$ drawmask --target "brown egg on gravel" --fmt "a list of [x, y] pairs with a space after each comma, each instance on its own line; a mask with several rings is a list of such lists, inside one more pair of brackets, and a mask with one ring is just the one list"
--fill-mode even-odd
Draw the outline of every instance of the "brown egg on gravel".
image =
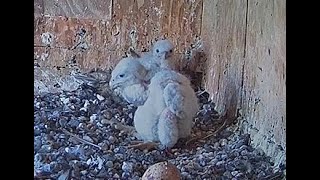
[[165, 161], [166, 162], [161, 162], [151, 165], [145, 172], [142, 177], [142, 180], [179, 180], [181, 179], [180, 172], [176, 166], [169, 162]]

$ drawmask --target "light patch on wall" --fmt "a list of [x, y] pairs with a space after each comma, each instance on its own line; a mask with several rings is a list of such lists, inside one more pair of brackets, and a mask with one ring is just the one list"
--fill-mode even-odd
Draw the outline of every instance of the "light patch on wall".
[[134, 29], [130, 31], [129, 36], [131, 41], [132, 47], [134, 47], [135, 50], [137, 46], [137, 35], [136, 28], [134, 28]]
[[48, 58], [49, 54], [47, 53], [42, 53], [40, 58], [43, 62], [44, 61]]
[[54, 36], [50, 32], [46, 32], [46, 33], [41, 34], [41, 40], [44, 45], [49, 46], [52, 44]]

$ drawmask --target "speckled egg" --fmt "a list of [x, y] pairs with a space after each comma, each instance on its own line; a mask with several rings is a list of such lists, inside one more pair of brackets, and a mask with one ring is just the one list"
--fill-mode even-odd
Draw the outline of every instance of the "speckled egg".
[[181, 179], [180, 172], [177, 168], [176, 166], [169, 162], [159, 162], [149, 167], [145, 172], [142, 177], [142, 180], [179, 180]]

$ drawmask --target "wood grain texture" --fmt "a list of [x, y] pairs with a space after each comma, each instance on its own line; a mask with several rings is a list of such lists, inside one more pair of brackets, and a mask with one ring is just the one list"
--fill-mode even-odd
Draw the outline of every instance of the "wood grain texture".
[[[191, 49], [191, 45], [196, 44], [199, 40], [201, 29], [202, 7], [202, 0], [186, 1], [181, 0], [175, 1], [126, 1], [122, 0], [104, 1], [80, 1], [72, 0], [52, 1], [44, 0], [44, 12], [45, 16], [35, 17], [34, 34], [34, 46], [45, 46], [42, 42], [41, 35], [45, 33], [51, 33], [53, 37], [52, 43], [49, 45], [53, 48], [61, 48], [70, 49], [79, 43], [79, 33], [85, 29], [86, 35], [80, 40], [85, 42], [89, 49], [93, 49], [99, 51], [118, 51], [118, 60], [108, 59], [105, 61], [110, 61], [114, 65], [125, 53], [130, 46], [141, 51], [148, 51], [152, 45], [157, 39], [168, 38], [176, 45], [176, 54], [185, 54], [187, 49]], [[182, 57], [176, 59], [177, 64], [186, 64], [181, 62], [189, 58]], [[176, 56], [181, 57], [181, 55]]]
[[285, 0], [276, 1], [272, 0], [258, 1], [253, 0], [233, 1], [229, 1], [217, 0], [213, 1], [205, 0], [204, 5], [202, 29], [202, 37], [208, 58], [205, 80], [206, 88], [210, 91], [213, 101], [217, 103], [217, 107], [220, 112], [225, 113], [231, 118], [240, 110], [244, 119], [240, 124], [241, 128], [244, 133], [250, 133], [254, 145], [261, 148], [277, 162], [285, 162], [286, 130], [286, 110], [285, 112], [286, 85], [285, 81], [286, 75], [286, 67], [285, 63], [286, 53], [286, 39], [286, 20]]
[[42, 0], [34, 0], [34, 16], [37, 17], [35, 16], [40, 16], [44, 14], [44, 1]]
[[253, 138], [253, 142], [259, 146], [263, 147], [272, 157], [279, 158], [286, 158], [282, 153], [281, 149], [286, 149], [286, 38], [286, 0], [280, 0], [279, 1], [271, 0], [259, 1], [255, 0], [249, 0], [248, 9], [248, 17], [246, 47], [246, 56], [244, 68], [243, 86], [242, 101], [241, 105], [248, 120], [247, 125], [244, 129], [252, 134], [256, 134]]
[[202, 37], [207, 55], [208, 59], [205, 79], [206, 89], [209, 90], [214, 102], [217, 102], [217, 107], [219, 111], [224, 112], [228, 110], [228, 116], [232, 117], [236, 116], [237, 110], [241, 97], [242, 68], [244, 61], [245, 37], [246, 11], [246, 0], [233, 1], [231, 0], [216, 0], [212, 1], [204, 1], [204, 10], [202, 28]]
[[[59, 1], [39, 0], [34, 2], [34, 6], [39, 9], [34, 19], [34, 32], [35, 64], [40, 65], [39, 70], [48, 71], [57, 67], [65, 67], [68, 61], [75, 58], [77, 67], [82, 71], [88, 71], [94, 68], [108, 69], [114, 66], [121, 58], [125, 56], [129, 47], [133, 47], [139, 51], [148, 51], [155, 41], [162, 38], [169, 38], [175, 45], [175, 63], [177, 69], [190, 68], [196, 69], [197, 65], [196, 52], [198, 49], [192, 46], [200, 42], [202, 10], [202, 0], [194, 0], [190, 1], [182, 0], [171, 1], [163, 0], [138, 1], [132, 0], [107, 0], [109, 1], [89, 0], [63, 0]], [[63, 68], [64, 70], [55, 71], [56, 78], [47, 79], [44, 81], [53, 81], [69, 74], [75, 68]], [[39, 53], [46, 49], [47, 53]]]
[[85, 19], [91, 19], [110, 20], [112, 15], [112, 0], [108, 0], [104, 1], [100, 0], [58, 0], [60, 1], [52, 0], [43, 0], [44, 2], [44, 14], [48, 16], [62, 16], [74, 18]]

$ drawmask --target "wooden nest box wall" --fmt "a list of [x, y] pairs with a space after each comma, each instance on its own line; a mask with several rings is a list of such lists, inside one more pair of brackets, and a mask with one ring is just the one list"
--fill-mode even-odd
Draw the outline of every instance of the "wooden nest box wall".
[[139, 50], [148, 50], [153, 42], [158, 39], [167, 38], [175, 44], [175, 64], [182, 70], [198, 73], [203, 76], [203, 85], [210, 94], [212, 99], [217, 105], [217, 110], [231, 117], [241, 114], [243, 118], [239, 124], [241, 130], [251, 134], [253, 144], [260, 147], [276, 161], [285, 161], [286, 131], [286, 0], [277, 1], [267, 0], [262, 1], [254, 0], [152, 0], [148, 1], [140, 0], [77, 0], [73, 1], [67, 0], [56, 1], [46, 0], [34, 0], [34, 60], [35, 92], [56, 91], [57, 87], [65, 89], [72, 89], [76, 87], [70, 79], [69, 75], [76, 71], [88, 71], [94, 68], [107, 69], [114, 66], [126, 53], [129, 47]]

